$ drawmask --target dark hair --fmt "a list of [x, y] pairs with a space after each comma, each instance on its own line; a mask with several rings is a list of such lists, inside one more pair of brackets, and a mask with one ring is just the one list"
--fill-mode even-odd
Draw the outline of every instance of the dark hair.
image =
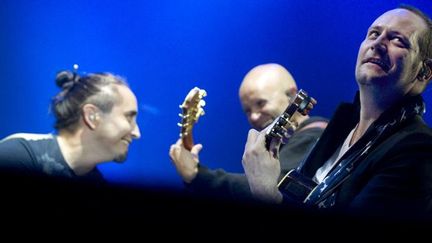
[[421, 60], [426, 60], [424, 59], [432, 58], [432, 21], [430, 17], [428, 16], [423, 12], [417, 8], [410, 5], [402, 4], [398, 7], [398, 8], [407, 10], [417, 15], [422, 18], [425, 22], [427, 26], [427, 29], [424, 34], [419, 37], [419, 41], [420, 55]]
[[86, 75], [80, 76], [75, 72], [66, 70], [58, 72], [55, 80], [58, 87], [62, 89], [56, 96], [52, 98], [51, 109], [56, 119], [54, 126], [56, 130], [60, 130], [65, 129], [71, 132], [74, 132], [78, 126], [78, 122], [82, 115], [81, 110], [82, 106], [86, 104], [93, 104], [99, 108], [103, 113], [109, 113], [117, 102], [120, 102], [117, 89], [112, 85], [115, 84], [128, 86], [126, 82], [122, 77], [109, 73], [91, 73]]

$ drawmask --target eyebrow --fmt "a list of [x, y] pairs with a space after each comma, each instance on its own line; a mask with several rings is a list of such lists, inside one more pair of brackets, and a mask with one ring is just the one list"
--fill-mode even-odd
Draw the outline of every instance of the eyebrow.
[[383, 27], [378, 25], [374, 25], [374, 26], [369, 27], [367, 32], [369, 33], [370, 31], [375, 30], [382, 31]]

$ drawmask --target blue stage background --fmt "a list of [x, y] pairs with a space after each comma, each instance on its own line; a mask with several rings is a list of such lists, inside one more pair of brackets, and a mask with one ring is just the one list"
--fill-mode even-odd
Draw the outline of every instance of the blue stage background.
[[[354, 71], [358, 48], [373, 20], [386, 10], [396, 7], [401, 1], [387, 0], [248, 0], [211, 0], [207, 1], [177, 0], [124, 0], [120, 1], [70, 0], [1, 0], [0, 5], [0, 77], [1, 81], [0, 98], [0, 138], [17, 132], [52, 133], [53, 117], [48, 111], [50, 99], [58, 91], [54, 83], [56, 71], [72, 68], [73, 63], [79, 63], [81, 72], [110, 71], [126, 77], [139, 100], [139, 112], [138, 121], [143, 137], [131, 145], [129, 158], [124, 164], [106, 163], [99, 167], [109, 181], [122, 184], [155, 187], [182, 188], [182, 183], [170, 161], [168, 154], [169, 146], [178, 139], [179, 105], [192, 87], [196, 86], [208, 90], [206, 115], [201, 118], [195, 128], [195, 140], [205, 145], [201, 155], [202, 163], [212, 168], [222, 168], [234, 172], [242, 172], [241, 158], [249, 126], [238, 101], [238, 88], [245, 73], [256, 65], [271, 62], [279, 63], [288, 68], [298, 82], [299, 87], [307, 91], [319, 101], [312, 114], [330, 117], [340, 101], [351, 101], [357, 89], [354, 79]], [[432, 2], [428, 0], [402, 2], [418, 6], [432, 16]], [[425, 94], [427, 105], [432, 106], [431, 91], [430, 87]], [[432, 125], [432, 117], [430, 112], [425, 115], [428, 123]]]

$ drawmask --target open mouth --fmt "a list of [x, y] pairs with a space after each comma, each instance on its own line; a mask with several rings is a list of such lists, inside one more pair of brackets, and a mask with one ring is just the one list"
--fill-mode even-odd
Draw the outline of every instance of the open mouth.
[[390, 65], [386, 62], [381, 59], [377, 58], [368, 58], [364, 60], [363, 59], [363, 63], [372, 63], [379, 66], [383, 71], [388, 72], [390, 69]]

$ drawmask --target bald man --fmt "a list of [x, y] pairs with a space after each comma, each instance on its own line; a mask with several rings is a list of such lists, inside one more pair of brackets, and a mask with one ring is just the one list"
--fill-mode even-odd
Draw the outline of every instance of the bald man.
[[[283, 67], [277, 64], [264, 64], [256, 67], [249, 71], [244, 78], [239, 90], [239, 96], [245, 113], [251, 126], [257, 130], [262, 130], [274, 121], [279, 115], [283, 113], [289, 103], [290, 98], [295, 96], [297, 91], [297, 86], [291, 74]], [[308, 118], [308, 116], [303, 116], [297, 113], [292, 119], [299, 124]]]
[[[278, 64], [270, 63], [256, 66], [246, 74], [241, 84], [239, 91], [239, 95], [242, 106], [250, 124], [254, 129], [262, 130], [274, 121], [278, 116], [282, 114], [289, 104], [290, 99], [296, 95], [297, 90], [297, 86], [291, 74], [282, 66]], [[195, 145], [190, 152], [183, 147], [180, 138], [176, 144], [172, 145], [169, 152], [171, 159], [176, 167], [177, 171], [184, 181], [187, 188], [194, 192], [208, 196], [226, 197], [230, 199], [238, 199], [247, 200], [252, 198], [247, 179], [245, 175], [240, 173], [230, 173], [220, 169], [212, 170], [199, 163], [199, 152], [202, 148], [202, 144]], [[280, 161], [283, 174], [298, 166], [307, 153], [320, 136], [327, 124], [327, 120], [320, 117], [312, 117], [295, 114], [292, 119], [299, 124], [299, 127], [290, 139], [288, 143], [282, 146], [280, 152]]]

